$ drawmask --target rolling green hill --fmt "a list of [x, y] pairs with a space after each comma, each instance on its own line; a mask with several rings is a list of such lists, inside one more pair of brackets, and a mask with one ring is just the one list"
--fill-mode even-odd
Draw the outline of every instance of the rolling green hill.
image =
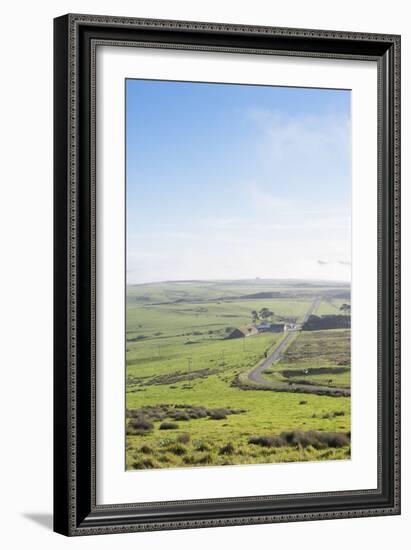
[[[335, 314], [343, 302], [349, 302], [350, 290], [348, 284], [302, 281], [255, 280], [250, 281], [186, 281], [131, 285], [127, 287], [126, 354], [127, 367], [126, 384], [127, 468], [132, 469], [336, 459], [349, 458], [350, 398], [285, 391], [279, 392], [263, 388], [242, 389], [234, 384], [235, 378], [255, 366], [282, 341], [284, 334], [265, 332], [248, 337], [229, 340], [225, 338], [232, 328], [253, 324], [253, 311], [259, 312], [264, 308], [273, 313], [267, 321], [274, 323], [300, 323], [314, 299], [320, 299], [317, 312]], [[288, 379], [301, 377], [320, 384], [350, 384], [350, 338], [348, 329], [341, 337], [337, 331], [298, 332], [281, 360], [264, 373], [268, 380], [277, 377]], [[327, 371], [336, 367], [338, 360], [344, 361], [343, 371]], [[308, 364], [309, 374], [300, 375]], [[322, 336], [322, 332], [337, 333], [332, 336]]]

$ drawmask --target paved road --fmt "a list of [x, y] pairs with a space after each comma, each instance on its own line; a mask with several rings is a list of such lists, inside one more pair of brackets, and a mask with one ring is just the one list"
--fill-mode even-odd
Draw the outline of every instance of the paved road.
[[301, 324], [304, 324], [308, 319], [310, 315], [312, 315], [319, 305], [321, 300], [319, 299], [315, 299], [307, 311], [305, 316]]
[[[275, 362], [279, 360], [283, 351], [293, 336], [296, 331], [287, 332], [285, 336], [274, 350], [264, 361], [251, 371], [248, 375], [248, 379], [261, 385], [272, 385], [272, 381], [266, 380], [260, 375], [269, 367]], [[306, 322], [308, 318], [315, 310], [318, 307], [320, 300], [316, 298], [310, 306], [305, 315], [303, 319], [302, 324]]]
[[248, 375], [249, 380], [257, 383], [263, 385], [270, 385], [273, 383], [261, 377], [262, 372], [272, 365], [273, 362], [277, 361], [280, 357], [282, 352], [287, 345], [294, 334], [294, 332], [288, 332], [275, 349], [264, 361], [251, 371]]

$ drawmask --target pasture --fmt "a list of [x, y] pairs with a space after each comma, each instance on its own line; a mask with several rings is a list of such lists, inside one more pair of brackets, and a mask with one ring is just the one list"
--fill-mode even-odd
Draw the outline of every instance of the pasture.
[[[133, 469], [340, 459], [350, 458], [350, 398], [285, 391], [281, 392], [259, 388], [243, 389], [235, 385], [235, 379], [261, 362], [284, 339], [284, 333], [263, 332], [246, 338], [227, 339], [231, 329], [253, 323], [253, 311], [258, 313], [265, 308], [271, 314], [268, 320], [273, 323], [301, 322], [314, 299], [320, 298], [317, 314], [322, 307], [325, 314], [338, 312], [341, 304], [349, 302], [349, 287], [335, 284], [282, 281], [255, 280], [218, 282], [204, 281], [159, 283], [128, 286], [127, 291], [126, 355], [126, 468]], [[313, 332], [297, 332], [280, 359], [263, 373], [267, 380], [278, 378], [309, 381], [327, 385], [350, 385], [350, 330]]]

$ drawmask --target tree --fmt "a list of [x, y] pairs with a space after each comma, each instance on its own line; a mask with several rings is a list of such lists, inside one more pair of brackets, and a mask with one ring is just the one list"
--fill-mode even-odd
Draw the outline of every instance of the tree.
[[259, 318], [258, 312], [255, 310], [254, 309], [251, 313], [252, 317], [252, 321], [254, 324], [257, 323], [257, 322]]
[[341, 311], [345, 314], [350, 314], [351, 310], [351, 306], [349, 304], [345, 303], [343, 303], [340, 308], [340, 312]]
[[271, 317], [275, 314], [267, 308], [265, 307], [260, 310], [260, 316], [262, 319], [266, 319]]

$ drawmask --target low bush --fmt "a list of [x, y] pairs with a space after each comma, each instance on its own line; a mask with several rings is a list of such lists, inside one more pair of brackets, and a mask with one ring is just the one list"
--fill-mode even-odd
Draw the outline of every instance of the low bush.
[[185, 444], [189, 443], [190, 439], [190, 435], [187, 433], [183, 433], [177, 437], [177, 441], [180, 443]]
[[206, 443], [201, 441], [197, 443], [195, 447], [195, 450], [201, 452], [208, 451], [210, 450], [210, 446]]
[[207, 417], [207, 412], [205, 408], [201, 407], [193, 407], [189, 409], [188, 408], [187, 413], [190, 417], [194, 419], [203, 418]]
[[339, 448], [350, 444], [350, 434], [348, 433], [325, 432], [311, 431], [304, 432], [298, 431], [292, 431], [288, 432], [283, 432], [278, 436], [254, 436], [249, 439], [249, 444], [259, 445], [265, 447], [306, 447], [311, 446], [316, 449], [335, 448]]
[[134, 469], [150, 469], [159, 467], [159, 464], [154, 460], [150, 458], [144, 458], [144, 459], [133, 462], [132, 467]]
[[210, 420], [219, 420], [226, 419], [226, 414], [222, 411], [214, 410], [216, 411], [210, 411], [208, 415]]
[[162, 422], [159, 427], [160, 430], [169, 430], [178, 429], [178, 424], [173, 422]]
[[139, 435], [151, 432], [154, 428], [154, 424], [150, 419], [143, 417], [139, 417], [135, 418], [131, 418], [128, 425], [128, 433], [135, 434]]
[[299, 403], [299, 405], [305, 405], [309, 402], [306, 400], [301, 400]]
[[335, 412], [330, 412], [323, 415], [322, 418], [324, 419], [328, 419], [336, 417], [345, 416], [345, 412], [343, 411], [333, 411]]
[[206, 454], [200, 457], [196, 458], [196, 464], [209, 464], [213, 462], [213, 458], [211, 454], [207, 453]]
[[167, 450], [177, 456], [181, 456], [186, 454], [187, 453], [187, 449], [186, 448], [183, 444], [179, 443], [176, 443], [176, 444], [172, 446]]
[[190, 420], [190, 416], [187, 412], [183, 411], [179, 411], [177, 410], [172, 412], [168, 415], [172, 418], [179, 421], [186, 421]]
[[167, 454], [163, 454], [159, 456], [158, 461], [161, 463], [169, 463], [171, 462], [170, 458]]
[[233, 444], [230, 442], [229, 441], [226, 445], [220, 448], [219, 453], [221, 455], [229, 455], [233, 454], [235, 449]]
[[281, 443], [279, 437], [275, 436], [252, 436], [254, 437], [250, 437], [249, 442], [251, 444], [259, 445], [263, 447], [277, 447], [281, 446]]

